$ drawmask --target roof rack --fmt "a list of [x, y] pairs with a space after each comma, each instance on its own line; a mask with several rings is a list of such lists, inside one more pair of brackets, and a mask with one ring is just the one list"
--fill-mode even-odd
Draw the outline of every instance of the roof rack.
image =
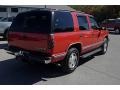
[[47, 8], [40, 8], [36, 10], [49, 10], [62, 11], [72, 11], [70, 12], [75, 11], [77, 10], [69, 10], [63, 9], [59, 9]]
[[63, 9], [59, 9], [47, 8], [41, 8], [37, 9], [34, 10], [48, 10], [61, 11], [67, 11], [80, 13], [85, 14], [85, 12], [74, 10], [69, 10]]
[[85, 12], [79, 11], [76, 12], [85, 14]]

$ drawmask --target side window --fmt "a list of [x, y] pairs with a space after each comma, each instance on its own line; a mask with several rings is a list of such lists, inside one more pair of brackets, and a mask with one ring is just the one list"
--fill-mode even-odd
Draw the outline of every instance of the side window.
[[54, 20], [54, 32], [69, 32], [73, 31], [73, 23], [72, 16], [70, 12], [64, 12], [56, 11], [54, 15], [55, 15]]
[[117, 18], [116, 23], [120, 23], [120, 19], [118, 19]]
[[90, 17], [91, 28], [94, 29], [95, 29], [99, 27], [97, 23], [93, 17]]
[[78, 16], [79, 29], [82, 30], [89, 30], [89, 28], [86, 16]]

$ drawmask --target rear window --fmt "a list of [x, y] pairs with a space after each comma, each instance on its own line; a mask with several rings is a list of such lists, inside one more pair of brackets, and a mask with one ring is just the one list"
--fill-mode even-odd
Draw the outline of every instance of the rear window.
[[49, 11], [30, 11], [32, 12], [28, 12], [22, 13], [18, 15], [17, 16], [14, 20], [11, 26], [11, 30], [15, 31], [16, 32], [35, 32], [36, 34], [36, 32], [40, 33], [38, 32], [43, 33], [50, 33], [51, 31], [51, 12]]
[[110, 23], [115, 23], [117, 21], [114, 19], [107, 19], [102, 22], [103, 24]]

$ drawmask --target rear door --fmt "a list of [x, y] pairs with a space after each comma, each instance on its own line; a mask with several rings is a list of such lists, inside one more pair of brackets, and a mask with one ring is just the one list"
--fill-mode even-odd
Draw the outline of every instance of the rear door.
[[75, 34], [74, 29], [72, 16], [70, 12], [68, 11], [55, 11], [54, 14], [54, 53], [60, 55], [65, 55], [65, 53], [70, 43], [75, 41], [76, 40], [76, 36], [73, 34]]
[[79, 34], [80, 40], [82, 43], [82, 48], [83, 46], [82, 50], [83, 48], [82, 52], [83, 50], [82, 54], [83, 53], [87, 52], [91, 50], [91, 46], [93, 43], [92, 31], [90, 29], [88, 21], [89, 23], [88, 18], [88, 17], [84, 15], [78, 15], [77, 18], [78, 18], [79, 28]]

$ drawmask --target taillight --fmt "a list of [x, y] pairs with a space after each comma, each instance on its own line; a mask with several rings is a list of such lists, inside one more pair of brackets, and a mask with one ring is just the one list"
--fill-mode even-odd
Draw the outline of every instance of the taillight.
[[48, 41], [48, 49], [52, 49], [54, 46], [54, 34], [50, 34]]

